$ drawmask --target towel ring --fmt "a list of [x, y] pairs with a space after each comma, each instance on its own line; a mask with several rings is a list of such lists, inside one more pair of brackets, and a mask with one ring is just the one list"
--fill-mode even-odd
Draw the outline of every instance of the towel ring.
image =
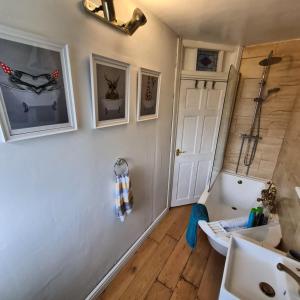
[[123, 176], [128, 175], [129, 171], [129, 169], [127, 161], [123, 158], [118, 158], [114, 165], [114, 172], [115, 176]]

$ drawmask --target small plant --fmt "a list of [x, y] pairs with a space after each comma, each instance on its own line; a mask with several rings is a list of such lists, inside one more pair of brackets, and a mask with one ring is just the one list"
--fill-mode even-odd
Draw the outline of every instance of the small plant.
[[114, 81], [111, 80], [106, 77], [106, 75], [105, 74], [105, 79], [108, 85], [109, 90], [107, 91], [105, 96], [107, 100], [108, 99], [115, 100], [119, 99], [119, 94], [117, 90], [118, 83], [120, 78], [120, 76]]
[[268, 183], [267, 181], [268, 187], [268, 188], [262, 190], [261, 193], [261, 197], [257, 199], [258, 202], [262, 202], [262, 206], [267, 209], [268, 209], [270, 213], [276, 213], [276, 198], [277, 190], [275, 185], [270, 181]]

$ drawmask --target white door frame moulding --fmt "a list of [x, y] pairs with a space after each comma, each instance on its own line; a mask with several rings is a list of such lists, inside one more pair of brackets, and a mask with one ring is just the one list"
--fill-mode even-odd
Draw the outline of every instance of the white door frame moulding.
[[199, 48], [224, 51], [234, 52], [236, 48], [235, 46], [225, 44], [221, 44], [206, 42], [201, 41], [189, 40], [184, 39], [183, 42], [183, 47], [190, 48]]
[[120, 259], [104, 277], [85, 299], [86, 300], [92, 300], [99, 296], [114, 278], [126, 263], [134, 254], [144, 241], [150, 234], [163, 217], [166, 215], [169, 210], [168, 206], [151, 224], [146, 230], [136, 241], [130, 248]]
[[233, 64], [237, 71], [241, 70], [240, 69], [241, 59], [242, 59], [242, 55], [244, 47], [242, 46], [238, 46], [236, 49], [236, 56]]
[[181, 76], [183, 57], [183, 40], [180, 36], [177, 40], [177, 45], [176, 66], [175, 71], [174, 94], [173, 103], [172, 124], [171, 135], [170, 148], [169, 171], [168, 186], [167, 203], [167, 207], [171, 206], [172, 191], [173, 183], [173, 176], [174, 168], [175, 154], [174, 156], [176, 145], [177, 130], [178, 116], [179, 104], [180, 88]]
[[190, 71], [182, 70], [181, 75], [181, 79], [184, 80], [201, 80], [212, 81], [219, 82], [217, 81], [225, 82], [227, 81], [228, 73], [226, 72], [218, 72], [212, 73], [214, 72], [200, 71]]

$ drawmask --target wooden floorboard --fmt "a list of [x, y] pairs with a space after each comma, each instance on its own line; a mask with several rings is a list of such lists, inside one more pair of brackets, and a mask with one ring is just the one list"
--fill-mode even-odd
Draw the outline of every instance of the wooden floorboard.
[[179, 220], [181, 213], [182, 215], [182, 209], [180, 208], [172, 208], [168, 213], [153, 231], [150, 236], [150, 238], [154, 240], [159, 243], [160, 243], [166, 234], [169, 229], [178, 218]]
[[185, 240], [185, 231], [188, 223], [191, 206], [184, 206], [170, 209], [170, 211], [157, 226], [149, 237], [142, 245], [101, 295], [96, 300], [125, 300], [129, 299], [136, 300], [140, 300], [144, 299], [151, 300], [213, 300], [218, 298], [224, 265], [225, 258], [213, 250], [210, 245], [205, 234], [199, 228], [197, 247], [193, 250], [190, 249]]
[[218, 253], [214, 250], [211, 250], [207, 265], [198, 291], [198, 300], [217, 300], [219, 295], [220, 286], [221, 284], [224, 267], [225, 261], [225, 257]]
[[151, 288], [150, 289], [146, 297], [146, 300], [168, 300], [171, 298], [172, 294], [172, 290], [167, 288], [167, 287], [158, 281], [155, 281]]
[[138, 299], [136, 300], [144, 299], [153, 284], [168, 258], [171, 254], [174, 249], [176, 244], [176, 240], [166, 234], [165, 236], [157, 248], [153, 253], [146, 264], [137, 272], [135, 279], [130, 284], [124, 293], [121, 297], [121, 299]]
[[196, 297], [197, 293], [197, 289], [191, 284], [187, 282], [183, 279], [181, 279], [178, 283], [171, 298], [171, 300], [194, 300]]
[[189, 259], [186, 265], [182, 275], [185, 280], [192, 283], [194, 285], [198, 287], [200, 286], [201, 280], [203, 276], [208, 260], [211, 249], [212, 249], [204, 232], [200, 230], [199, 231], [196, 249], [194, 250]]
[[185, 235], [183, 233], [182, 236], [168, 260], [161, 272], [158, 278], [158, 280], [164, 284], [164, 285], [173, 290], [174, 290], [191, 253], [191, 250], [187, 244], [185, 239]]
[[183, 234], [186, 230], [190, 214], [191, 208], [191, 206], [184, 206], [176, 209], [179, 209], [179, 214], [169, 228], [167, 232], [167, 234], [168, 234], [177, 240], [179, 240]]
[[134, 279], [137, 273], [141, 268], [148, 260], [150, 256], [151, 256], [158, 246], [156, 242], [150, 239], [146, 239], [146, 240], [133, 256], [127, 263], [110, 284], [100, 296], [100, 297], [96, 299], [103, 300], [115, 299], [114, 300], [120, 299], [121, 295], [125, 292], [129, 285]]

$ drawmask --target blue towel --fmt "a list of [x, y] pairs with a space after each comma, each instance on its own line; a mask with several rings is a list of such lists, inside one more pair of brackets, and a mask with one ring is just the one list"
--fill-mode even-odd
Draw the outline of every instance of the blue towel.
[[206, 208], [205, 205], [196, 203], [192, 205], [192, 208], [189, 222], [188, 227], [186, 233], [186, 239], [189, 246], [193, 249], [194, 249], [197, 243], [197, 235], [198, 221], [201, 220], [209, 221], [208, 213]]

